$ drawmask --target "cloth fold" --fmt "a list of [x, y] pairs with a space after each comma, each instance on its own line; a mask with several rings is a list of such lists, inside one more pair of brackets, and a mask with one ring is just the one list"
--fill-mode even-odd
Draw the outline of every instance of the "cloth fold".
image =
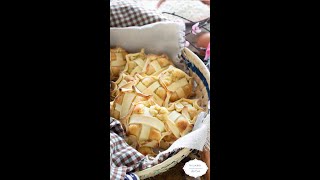
[[[151, 159], [143, 155], [135, 149], [130, 146], [125, 142], [124, 138], [125, 134], [120, 122], [115, 119], [110, 117], [110, 179], [117, 180], [123, 180], [131, 177], [126, 177], [126, 174], [137, 170], [142, 170], [155, 165], [162, 162], [175, 152], [162, 153], [155, 159]], [[130, 174], [127, 176], [131, 176]]]
[[116, 120], [112, 118], [110, 118], [110, 179], [116, 179], [123, 180], [126, 175], [126, 173], [131, 171], [139, 167], [139, 162], [145, 158], [142, 154], [138, 152], [126, 143], [124, 139], [124, 131], [121, 126], [119, 121]]

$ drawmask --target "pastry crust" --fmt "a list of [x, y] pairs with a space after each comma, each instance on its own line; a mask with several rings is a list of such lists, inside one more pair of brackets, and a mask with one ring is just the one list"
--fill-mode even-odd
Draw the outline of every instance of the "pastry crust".
[[145, 65], [142, 71], [142, 74], [148, 76], [157, 76], [162, 72], [168, 68], [172, 63], [166, 55], [160, 55], [148, 54], [147, 57]]
[[135, 77], [136, 81], [135, 82], [135, 87], [143, 94], [152, 96], [153, 101], [160, 106], [162, 106], [167, 107], [169, 103], [170, 95], [169, 91], [164, 87], [157, 77], [153, 76], [146, 76], [144, 77], [138, 74]]
[[178, 100], [182, 98], [189, 98], [192, 93], [193, 88], [192, 83], [192, 78], [186, 74], [186, 73], [179, 69], [174, 67], [175, 66], [170, 66], [170, 67], [159, 75], [159, 79], [160, 81], [163, 85], [169, 91], [171, 95], [170, 98], [170, 102], [173, 102]]
[[204, 111], [204, 109], [200, 107], [198, 103], [198, 99], [187, 99], [183, 98], [179, 100], [169, 104], [168, 111], [171, 112], [175, 111], [179, 113], [188, 119], [191, 123], [195, 123], [196, 120], [199, 113]]
[[127, 125], [126, 121], [127, 117], [131, 112], [133, 110], [134, 104], [135, 103], [148, 100], [152, 97], [151, 96], [145, 95], [140, 93], [134, 86], [132, 82], [121, 87], [119, 91], [119, 95], [117, 96], [116, 97], [111, 105], [110, 110], [110, 116], [120, 121], [125, 129], [126, 131], [127, 129]]
[[130, 137], [129, 139], [131, 144], [136, 144], [135, 148], [140, 152], [145, 155], [155, 155], [153, 149], [160, 147], [160, 142], [164, 134], [167, 130], [165, 126], [166, 121], [168, 116], [168, 111], [166, 108], [158, 106], [158, 105], [151, 101], [145, 101], [141, 102], [135, 103], [133, 110], [126, 120], [128, 129], [126, 134]]
[[127, 54], [127, 52], [123, 49], [119, 47], [111, 49], [110, 50], [110, 80], [113, 80], [111, 81], [118, 79], [119, 75], [124, 69], [127, 63], [127, 62], [125, 58]]
[[166, 136], [162, 139], [161, 146], [161, 148], [167, 148], [177, 139], [187, 134], [192, 131], [195, 121], [199, 113], [203, 111], [203, 109], [199, 106], [197, 102], [199, 100], [195, 99], [184, 99], [184, 98], [172, 103], [170, 103], [168, 108], [166, 109], [169, 111], [167, 123], [168, 132], [172, 132]]
[[127, 62], [125, 67], [123, 71], [125, 73], [131, 76], [133, 76], [138, 73], [141, 73], [145, 65], [147, 58], [146, 54], [144, 53], [144, 49], [142, 49], [139, 53], [129, 54], [126, 55], [126, 62]]
[[124, 73], [121, 73], [117, 81], [113, 82], [111, 80], [111, 85], [110, 96], [111, 100], [115, 100], [114, 99], [119, 93], [120, 88], [123, 86], [128, 84], [129, 83], [134, 81], [136, 79], [132, 76], [128, 75]]
[[[204, 110], [198, 104], [198, 99], [186, 99], [191, 96], [193, 87], [193, 82], [191, 77], [181, 70], [174, 67], [172, 63], [166, 55], [153, 55], [155, 54], [146, 55], [143, 48], [139, 53], [128, 54], [121, 48], [110, 49], [110, 63], [110, 67], [112, 79], [117, 81], [111, 81], [110, 97], [112, 101], [110, 104], [110, 113], [112, 117], [120, 121], [127, 135], [125, 139], [128, 144], [144, 155], [155, 156], [157, 148], [166, 149], [179, 138], [192, 131], [195, 122], [199, 113]], [[125, 66], [124, 61], [123, 57], [125, 57]]]

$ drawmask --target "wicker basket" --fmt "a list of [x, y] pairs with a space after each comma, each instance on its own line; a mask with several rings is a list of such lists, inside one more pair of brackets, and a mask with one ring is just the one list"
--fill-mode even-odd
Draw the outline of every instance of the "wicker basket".
[[[199, 99], [199, 105], [203, 107], [207, 113], [209, 110], [208, 103], [210, 100], [210, 74], [207, 68], [204, 64], [202, 60], [190, 50], [187, 48], [185, 48], [182, 53], [182, 58], [186, 64], [189, 70], [189, 75], [194, 78], [195, 84], [195, 98]], [[139, 177], [140, 179], [144, 179], [148, 178], [153, 177], [168, 170], [173, 167], [190, 154], [192, 150], [186, 148], [181, 150], [177, 153], [161, 163], [147, 169], [141, 171], [135, 172]], [[209, 144], [209, 142], [206, 143]]]

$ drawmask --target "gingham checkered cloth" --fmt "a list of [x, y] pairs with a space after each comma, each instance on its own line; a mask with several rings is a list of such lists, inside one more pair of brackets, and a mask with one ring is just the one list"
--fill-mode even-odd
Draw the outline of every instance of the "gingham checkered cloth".
[[175, 152], [168, 153], [166, 154], [162, 154], [155, 159], [150, 159], [140, 153], [125, 142], [124, 137], [125, 136], [124, 131], [119, 121], [113, 118], [110, 118], [110, 175], [110, 179], [115, 180], [122, 180], [126, 178], [129, 179], [135, 176], [132, 172], [138, 170], [142, 170], [155, 165], [162, 162], [166, 159], [174, 154]]
[[152, 10], [145, 8], [137, 3], [137, 1], [133, 0], [111, 0], [110, 3], [110, 27], [124, 27], [137, 26], [141, 26], [157, 22], [164, 21], [166, 20], [166, 18], [154, 10]]

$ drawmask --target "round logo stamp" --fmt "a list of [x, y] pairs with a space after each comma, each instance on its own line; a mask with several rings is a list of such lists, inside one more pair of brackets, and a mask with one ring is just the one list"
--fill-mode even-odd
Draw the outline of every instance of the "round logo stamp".
[[190, 176], [195, 178], [203, 176], [207, 171], [208, 169], [207, 165], [205, 164], [206, 163], [200, 160], [194, 159], [195, 160], [191, 160], [184, 165], [183, 169], [186, 174]]

